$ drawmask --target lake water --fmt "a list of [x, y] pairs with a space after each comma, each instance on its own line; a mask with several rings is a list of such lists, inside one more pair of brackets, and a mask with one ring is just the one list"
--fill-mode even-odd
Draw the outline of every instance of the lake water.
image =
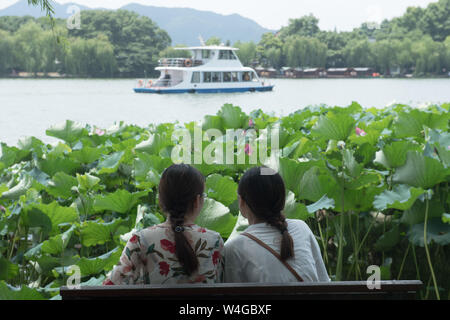
[[0, 80], [0, 141], [14, 146], [21, 136], [34, 136], [51, 143], [57, 140], [45, 136], [45, 130], [51, 126], [69, 119], [106, 128], [121, 120], [129, 124], [145, 126], [151, 123], [171, 122], [177, 120], [182, 123], [196, 120], [202, 120], [204, 116], [216, 114], [223, 104], [230, 103], [240, 106], [246, 113], [260, 108], [266, 112], [272, 112], [281, 117], [309, 105], [326, 104], [336, 106], [346, 106], [355, 100], [365, 107], [383, 107], [394, 102], [419, 106], [423, 104], [450, 102], [450, 79], [297, 79], [299, 80], [278, 79], [270, 80], [275, 86], [274, 92], [252, 93], [159, 95], [134, 93], [135, 80], [9, 80]]

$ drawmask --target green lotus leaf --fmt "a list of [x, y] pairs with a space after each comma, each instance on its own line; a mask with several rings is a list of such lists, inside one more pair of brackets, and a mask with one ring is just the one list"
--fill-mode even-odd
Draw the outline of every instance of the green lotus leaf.
[[4, 192], [9, 190], [9, 188], [5, 185], [0, 185], [0, 197], [1, 199], [2, 195]]
[[310, 214], [314, 214], [316, 212], [320, 210], [327, 209], [332, 209], [335, 207], [335, 203], [334, 199], [330, 199], [327, 195], [324, 195], [323, 197], [316, 202], [312, 204], [307, 206], [307, 210]]
[[63, 172], [70, 175], [74, 173], [80, 166], [78, 163], [70, 159], [60, 156], [62, 157], [50, 157], [46, 159], [40, 160], [38, 162], [38, 168], [45, 173], [50, 176], [54, 176], [57, 172]]
[[374, 247], [376, 251], [387, 251], [391, 249], [399, 243], [400, 239], [400, 229], [398, 225], [395, 225], [392, 229], [382, 235], [376, 242]]
[[[427, 243], [435, 242], [437, 244], [443, 246], [450, 244], [450, 225], [443, 223], [440, 218], [436, 218], [428, 221], [427, 230]], [[412, 226], [407, 234], [410, 242], [417, 246], [424, 247], [424, 223], [420, 223]]]
[[350, 116], [344, 113], [340, 114], [336, 114], [330, 111], [326, 116], [321, 116], [317, 122], [312, 129], [314, 133], [327, 140], [340, 140], [345, 141], [350, 135], [355, 128], [356, 123], [354, 119]]
[[70, 153], [69, 157], [71, 157], [69, 158], [77, 161], [77, 162], [85, 164], [89, 164], [100, 159], [102, 155], [106, 152], [106, 148], [102, 147], [90, 147], [86, 146], [79, 150], [76, 150]]
[[78, 189], [83, 192], [85, 192], [98, 189], [98, 184], [100, 183], [101, 179], [95, 176], [88, 174], [82, 175], [76, 174], [76, 179], [78, 183]]
[[341, 213], [342, 209], [342, 200], [344, 200], [344, 211], [355, 210], [353, 211], [362, 212], [372, 210], [373, 206], [373, 202], [376, 196], [383, 192], [383, 187], [373, 186], [352, 190], [342, 189], [342, 186], [338, 186], [334, 188], [330, 189], [328, 197], [334, 199], [335, 203], [335, 210]]
[[0, 300], [45, 300], [45, 297], [37, 289], [33, 289], [26, 286], [22, 286], [21, 288], [12, 287], [3, 281], [0, 281]]
[[362, 188], [366, 188], [371, 186], [375, 186], [379, 185], [382, 181], [383, 180], [383, 176], [379, 173], [374, 171], [364, 170], [363, 174], [349, 182], [345, 182], [345, 187], [350, 190], [357, 190]]
[[124, 214], [128, 213], [134, 206], [138, 203], [139, 199], [147, 195], [149, 191], [144, 191], [135, 193], [131, 193], [122, 189], [120, 189], [115, 192], [105, 195], [99, 195], [95, 197], [94, 208], [96, 212], [108, 210]]
[[219, 116], [212, 116], [206, 115], [208, 116], [205, 116], [203, 121], [202, 124], [202, 130], [205, 131], [209, 130], [210, 129], [215, 129], [219, 130], [223, 132], [224, 131], [223, 124], [223, 119]]
[[392, 180], [397, 183], [408, 184], [415, 187], [426, 189], [431, 188], [441, 182], [445, 181], [446, 175], [446, 171], [441, 163], [437, 160], [425, 156], [417, 152], [409, 151], [407, 154], [407, 160], [405, 165], [397, 169], [397, 170]]
[[19, 271], [19, 266], [13, 263], [12, 263], [5, 258], [1, 256], [0, 257], [0, 280], [5, 280], [7, 281], [14, 278], [18, 275]]
[[[419, 199], [415, 201], [412, 207], [404, 211], [401, 217], [400, 222], [406, 224], [410, 226], [418, 224], [423, 223], [425, 219], [426, 203]], [[432, 198], [434, 199], [429, 200], [429, 214], [428, 212], [429, 219], [440, 218], [445, 211], [443, 204], [436, 198]]]
[[355, 151], [347, 149], [343, 150], [343, 161], [344, 169], [350, 176], [354, 178], [358, 177], [361, 173], [363, 168], [363, 165], [358, 163], [354, 157], [354, 152]]
[[299, 199], [303, 200], [304, 199], [315, 202], [322, 198], [328, 191], [332, 186], [336, 184], [331, 176], [323, 174], [321, 174], [319, 167], [313, 167], [304, 174], [300, 182]]
[[403, 184], [401, 185], [395, 185], [392, 191], [388, 190], [383, 191], [383, 192], [375, 197], [373, 204], [376, 209], [380, 210], [384, 210], [390, 208], [401, 210], [407, 210], [413, 205], [417, 198], [425, 192], [425, 190], [408, 186]]
[[149, 173], [151, 172], [153, 176], [157, 178], [155, 181], [155, 178], [153, 182], [156, 186], [159, 182], [160, 174], [167, 168], [172, 164], [172, 160], [169, 158], [163, 158], [158, 156], [145, 153], [137, 152], [137, 159], [134, 160], [134, 175], [137, 181], [143, 181], [147, 180]]
[[248, 116], [243, 112], [242, 112], [241, 108], [237, 106], [233, 106], [232, 104], [226, 104], [218, 111], [217, 115], [223, 119], [223, 125], [224, 129], [233, 129], [248, 128]]
[[22, 222], [26, 227], [31, 228], [33, 228], [40, 227], [44, 236], [48, 235], [52, 230], [52, 222], [48, 215], [47, 215], [40, 210], [36, 208], [31, 208], [27, 210], [26, 209], [22, 217]]
[[1, 196], [6, 199], [13, 200], [17, 200], [21, 197], [19, 196], [25, 195], [28, 190], [32, 187], [33, 183], [33, 179], [30, 175], [24, 174], [20, 179], [18, 184], [11, 188], [7, 191], [4, 191]]
[[449, 223], [450, 225], [450, 214], [446, 213], [445, 212], [442, 216], [442, 221], [445, 223]]
[[172, 141], [171, 136], [166, 132], [162, 132], [164, 133], [158, 133], [152, 134], [148, 140], [142, 142], [135, 147], [136, 151], [148, 153], [148, 154], [159, 155], [160, 151], [166, 147], [172, 145]]
[[198, 225], [207, 229], [215, 231], [221, 234], [222, 238], [228, 238], [232, 232], [238, 218], [231, 214], [229, 209], [219, 202], [212, 199], [206, 198], [204, 201], [204, 205], [202, 210], [197, 218], [195, 222]]
[[66, 120], [68, 121], [53, 126], [47, 130], [46, 129], [46, 134], [49, 136], [55, 137], [64, 141], [70, 144], [78, 140], [83, 136], [87, 136], [88, 132], [81, 123], [75, 122], [70, 120]]
[[103, 275], [101, 275], [97, 278], [98, 277], [92, 277], [87, 281], [80, 283], [81, 288], [82, 287], [91, 286], [102, 286], [103, 281], [107, 278]]
[[48, 240], [47, 240], [42, 243], [41, 252], [46, 253], [54, 255], [59, 255], [65, 250], [75, 229], [75, 228], [74, 224], [72, 227], [65, 232], [52, 237]]
[[119, 151], [121, 152], [116, 152], [110, 155], [105, 156], [103, 160], [99, 162], [98, 166], [99, 172], [99, 174], [105, 174], [117, 172], [119, 166], [123, 160], [124, 154], [125, 156], [125, 151]]
[[80, 268], [81, 275], [82, 277], [94, 275], [98, 275], [101, 272], [112, 269], [113, 266], [117, 264], [120, 258], [121, 254], [119, 247], [117, 247], [112, 250], [100, 256], [93, 258], [89, 258], [83, 257], [78, 261], [76, 265]]
[[236, 200], [237, 196], [237, 190], [238, 186], [236, 182], [232, 178], [228, 176], [222, 176], [218, 174], [214, 174], [207, 177], [206, 182], [206, 192], [208, 195], [208, 197], [220, 202], [226, 206], [231, 205]]
[[82, 245], [89, 247], [99, 245], [113, 240], [113, 236], [118, 228], [124, 221], [124, 220], [120, 218], [108, 223], [101, 223], [98, 221], [87, 221], [82, 227], [80, 232]]
[[408, 112], [401, 112], [398, 117], [398, 120], [395, 122], [394, 127], [395, 136], [399, 138], [414, 137], [422, 140], [424, 127], [435, 129], [447, 130], [448, 128], [449, 115], [444, 113], [445, 114], [438, 114], [420, 110], [416, 109], [413, 109]]
[[420, 151], [420, 146], [411, 142], [405, 141], [396, 141], [384, 146], [381, 151], [377, 152], [374, 162], [382, 164], [385, 167], [389, 169], [394, 168], [398, 168], [404, 166], [407, 156], [407, 151]]
[[34, 137], [27, 137], [23, 138], [20, 138], [17, 145], [21, 150], [34, 152], [37, 156], [37, 157], [41, 158], [44, 152], [42, 149], [44, 147], [44, 143], [40, 140]]
[[429, 129], [427, 133], [428, 137], [428, 142], [433, 153], [436, 153], [436, 157], [441, 160], [446, 169], [450, 166], [450, 133], [446, 132], [443, 132], [436, 130]]
[[53, 176], [52, 180], [48, 183], [48, 187], [47, 189], [49, 193], [55, 197], [69, 198], [72, 197], [72, 187], [77, 186], [78, 184], [77, 179], [63, 172], [59, 172]]
[[232, 232], [229, 237], [228, 239], [231, 239], [237, 236], [243, 232], [249, 226], [248, 221], [241, 213], [239, 213], [236, 224], [235, 225]]
[[4, 167], [9, 167], [16, 163], [20, 162], [30, 155], [30, 151], [26, 150], [22, 150], [15, 147], [9, 147], [4, 143], [0, 143], [1, 147], [1, 150], [0, 155], [1, 153], [0, 161], [6, 166]]
[[289, 191], [286, 197], [285, 207], [283, 211], [283, 213], [287, 219], [291, 219], [306, 220], [311, 217], [311, 216], [307, 210], [306, 206], [302, 203], [297, 202], [295, 198], [295, 194], [293, 192]]
[[300, 182], [304, 174], [313, 167], [325, 168], [324, 161], [317, 161], [299, 162], [291, 159], [285, 158], [280, 158], [279, 161], [279, 173], [282, 177], [285, 183], [286, 189], [293, 191], [297, 195], [301, 194], [302, 190], [300, 190]]
[[49, 204], [32, 204], [28, 207], [26, 209], [27, 212], [32, 212], [37, 210], [46, 215], [50, 219], [52, 226], [52, 234], [57, 234], [59, 231], [59, 226], [63, 224], [72, 223], [79, 221], [79, 216], [77, 211], [72, 207], [65, 207], [61, 206], [55, 201]]

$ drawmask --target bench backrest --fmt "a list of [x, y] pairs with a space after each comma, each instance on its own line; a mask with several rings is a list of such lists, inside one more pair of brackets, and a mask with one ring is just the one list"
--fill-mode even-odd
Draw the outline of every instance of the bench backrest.
[[299, 283], [277, 284], [245, 283], [170, 285], [165, 286], [157, 285], [110, 286], [82, 287], [78, 289], [61, 288], [60, 293], [63, 300], [96, 300], [100, 299], [125, 300], [133, 299], [156, 300], [195, 300], [199, 299], [206, 300], [274, 300], [333, 299], [415, 299], [417, 293], [423, 285], [421, 281], [410, 280], [402, 281], [382, 281], [380, 289], [370, 290], [365, 281], [336, 282], [320, 283]]

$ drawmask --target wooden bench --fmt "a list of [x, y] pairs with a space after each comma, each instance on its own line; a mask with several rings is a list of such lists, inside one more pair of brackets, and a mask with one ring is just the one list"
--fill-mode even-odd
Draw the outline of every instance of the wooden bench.
[[256, 283], [210, 284], [169, 285], [165, 286], [157, 285], [111, 286], [82, 287], [79, 289], [70, 289], [64, 286], [60, 290], [60, 294], [63, 300], [146, 300], [221, 300], [343, 300], [359, 300], [382, 299], [401, 300], [417, 298], [416, 293], [421, 289], [423, 282], [414, 280], [404, 280], [400, 281], [381, 281], [381, 289], [370, 290], [365, 281], [349, 282], [307, 283], [267, 284]]

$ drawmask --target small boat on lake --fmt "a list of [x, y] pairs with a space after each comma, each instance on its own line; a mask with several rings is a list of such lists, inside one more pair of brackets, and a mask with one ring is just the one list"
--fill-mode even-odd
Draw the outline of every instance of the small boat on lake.
[[244, 67], [235, 52], [239, 49], [220, 45], [222, 46], [205, 46], [182, 48], [175, 48], [178, 50], [188, 50], [192, 52], [192, 58], [166, 58], [159, 60], [159, 66], [154, 69], [161, 72], [160, 78], [155, 81], [148, 80], [138, 80], [137, 87], [133, 89], [137, 93], [216, 93], [243, 92], [271, 91], [274, 86], [259, 78], [256, 72], [252, 68]]

